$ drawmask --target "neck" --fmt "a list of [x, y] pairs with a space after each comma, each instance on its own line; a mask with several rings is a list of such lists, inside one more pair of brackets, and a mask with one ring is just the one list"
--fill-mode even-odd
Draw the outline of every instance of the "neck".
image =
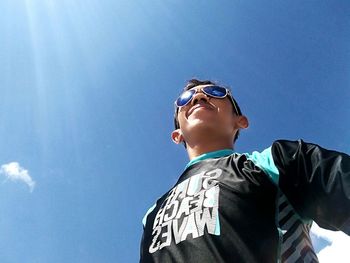
[[207, 142], [204, 144], [197, 144], [193, 145], [189, 144], [186, 145], [187, 149], [187, 152], [190, 160], [205, 153], [226, 149], [233, 149], [233, 146], [231, 142], [216, 142], [218, 141], [210, 143], [211, 142]]

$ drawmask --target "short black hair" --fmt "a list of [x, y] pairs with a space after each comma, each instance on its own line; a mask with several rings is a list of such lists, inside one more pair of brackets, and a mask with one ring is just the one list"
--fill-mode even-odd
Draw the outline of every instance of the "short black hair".
[[[197, 86], [202, 85], [218, 85], [217, 83], [210, 80], [199, 80], [194, 78], [189, 80], [183, 90], [183, 92], [191, 89]], [[174, 123], [175, 129], [179, 129], [180, 127], [177, 116], [178, 110], [178, 109], [179, 108], [175, 107], [174, 119]], [[242, 115], [242, 112], [236, 100], [232, 97], [233, 103], [235, 104], [237, 112], [236, 112], [234, 108], [234, 113], [240, 115], [238, 116]], [[238, 138], [239, 134], [239, 130], [238, 130], [234, 138], [234, 143]], [[224, 86], [225, 88], [230, 90], [230, 88]]]

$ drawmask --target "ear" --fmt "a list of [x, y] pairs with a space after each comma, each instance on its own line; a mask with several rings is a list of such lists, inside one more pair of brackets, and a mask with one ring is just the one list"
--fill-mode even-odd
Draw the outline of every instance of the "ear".
[[173, 131], [171, 135], [172, 139], [174, 143], [179, 144], [183, 142], [184, 140], [182, 133], [180, 129], [177, 129]]
[[237, 122], [238, 128], [243, 129], [245, 129], [249, 127], [249, 122], [247, 117], [243, 115], [239, 116], [238, 115], [238, 120]]

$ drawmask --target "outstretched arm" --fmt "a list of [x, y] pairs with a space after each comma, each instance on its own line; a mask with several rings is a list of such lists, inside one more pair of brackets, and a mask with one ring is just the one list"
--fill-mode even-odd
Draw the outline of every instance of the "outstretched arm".
[[278, 184], [298, 214], [305, 220], [312, 219], [319, 225], [324, 228], [332, 230], [340, 230], [350, 236], [350, 156], [346, 154], [335, 151], [327, 150], [317, 145], [303, 142], [302, 140], [294, 141], [279, 140], [273, 143], [271, 153], [279, 174], [278, 179]]

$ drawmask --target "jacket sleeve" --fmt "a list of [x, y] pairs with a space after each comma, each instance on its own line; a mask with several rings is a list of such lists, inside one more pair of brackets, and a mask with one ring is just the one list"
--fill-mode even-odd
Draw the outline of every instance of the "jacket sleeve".
[[331, 230], [340, 230], [350, 236], [350, 156], [346, 154], [335, 151], [327, 150], [317, 145], [303, 142], [302, 140], [294, 141], [279, 140], [274, 142], [271, 148], [272, 157], [279, 174], [278, 179], [278, 185], [301, 218], [305, 220], [313, 220], [322, 227]]

